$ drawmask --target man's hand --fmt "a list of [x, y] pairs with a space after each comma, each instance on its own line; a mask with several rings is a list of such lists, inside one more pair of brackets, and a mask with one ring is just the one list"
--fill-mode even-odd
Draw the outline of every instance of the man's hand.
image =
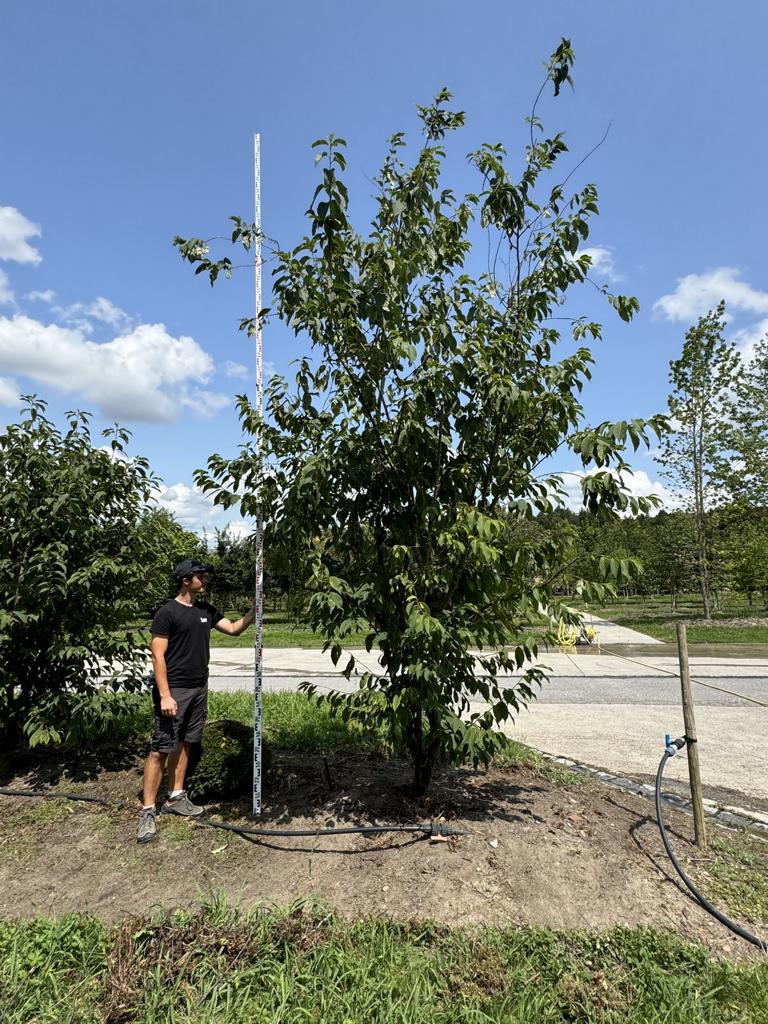
[[161, 714], [172, 717], [176, 716], [177, 710], [177, 703], [170, 694], [166, 697], [161, 697], [160, 704]]
[[214, 628], [218, 631], [227, 635], [234, 636], [238, 636], [242, 633], [254, 622], [255, 616], [255, 607], [252, 606], [238, 621], [232, 622], [224, 616], [218, 622], [214, 624]]

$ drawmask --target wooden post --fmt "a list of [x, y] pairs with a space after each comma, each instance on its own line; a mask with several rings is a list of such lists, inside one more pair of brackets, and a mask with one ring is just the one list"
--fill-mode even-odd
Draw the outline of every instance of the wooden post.
[[707, 849], [707, 839], [700, 773], [699, 756], [692, 697], [687, 644], [687, 629], [685, 624], [678, 622], [676, 627], [677, 633], [685, 735], [690, 742], [687, 745], [687, 755], [694, 821], [695, 839], [696, 845], [702, 849]]

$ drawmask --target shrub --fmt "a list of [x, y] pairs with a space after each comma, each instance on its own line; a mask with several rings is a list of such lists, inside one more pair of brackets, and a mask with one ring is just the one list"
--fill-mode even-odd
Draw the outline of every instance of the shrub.
[[[145, 638], [127, 627], [135, 621], [141, 600], [159, 602], [167, 594], [169, 566], [191, 538], [165, 512], [151, 508], [155, 480], [145, 458], [127, 456], [128, 432], [117, 426], [101, 433], [106, 442], [99, 448], [92, 442], [88, 412], [68, 413], [68, 428], [63, 432], [44, 416], [45, 402], [27, 397], [19, 420], [0, 432], [0, 739], [10, 748], [23, 736], [30, 745], [79, 741], [84, 736], [112, 726], [112, 718], [133, 713], [136, 703], [128, 696], [121, 702], [112, 701], [112, 691], [140, 691], [145, 673]], [[108, 688], [101, 684], [106, 665], [114, 671]]]
[[[187, 776], [187, 790], [193, 798], [203, 800], [219, 800], [241, 796], [250, 792], [252, 784], [253, 758], [253, 732], [251, 727], [232, 719], [223, 719], [206, 723], [201, 744], [191, 751], [190, 765]], [[270, 753], [268, 745], [262, 744], [262, 773], [267, 772], [270, 762]]]

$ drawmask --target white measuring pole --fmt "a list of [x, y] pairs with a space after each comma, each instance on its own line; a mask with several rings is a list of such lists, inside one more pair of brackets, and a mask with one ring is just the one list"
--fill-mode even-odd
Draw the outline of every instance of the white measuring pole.
[[[263, 472], [261, 435], [257, 434], [255, 452], [258, 469], [258, 487], [256, 515], [256, 534], [257, 538], [255, 576], [255, 601], [254, 718], [253, 777], [253, 816], [261, 815], [262, 762], [262, 691], [264, 560], [264, 532], [261, 499], [261, 491]], [[262, 306], [262, 253], [261, 230], [260, 161], [260, 133], [254, 135], [255, 228], [254, 249], [255, 271], [255, 297], [256, 315], [259, 319]], [[263, 417], [263, 355], [261, 322], [257, 318], [256, 329], [256, 387], [255, 406], [259, 424]]]

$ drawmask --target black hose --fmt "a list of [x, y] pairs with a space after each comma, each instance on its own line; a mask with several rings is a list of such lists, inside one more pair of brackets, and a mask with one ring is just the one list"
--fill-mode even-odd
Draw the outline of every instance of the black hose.
[[65, 798], [70, 800], [96, 803], [107, 806], [128, 807], [129, 805], [124, 802], [112, 800], [96, 796], [74, 793], [55, 793], [42, 790], [16, 790], [4, 788], [0, 790], [0, 795], [11, 797], [39, 797], [56, 799], [57, 798]]
[[376, 834], [393, 832], [402, 833], [421, 833], [431, 836], [465, 835], [463, 831], [433, 821], [428, 825], [403, 825], [369, 826], [285, 830], [273, 829], [256, 829], [204, 819], [192, 819], [199, 825], [234, 831], [249, 835], [272, 837], [303, 837], [326, 836], [349, 834]]
[[[368, 835], [386, 833], [420, 833], [430, 836], [454, 836], [467, 834], [463, 831], [433, 820], [430, 824], [416, 825], [353, 826], [347, 827], [306, 829], [257, 829], [229, 824], [211, 819], [191, 818], [197, 825], [231, 831], [246, 835], [270, 837], [307, 837], [352, 834]], [[133, 809], [133, 804], [90, 795], [62, 792], [53, 792], [42, 790], [16, 790], [0, 788], [0, 796], [17, 797], [37, 797], [90, 802], [125, 809]]]
[[[664, 847], [672, 863], [681, 879], [700, 905], [730, 930], [744, 939], [756, 946], [764, 952], [768, 953], [768, 943], [756, 937], [717, 909], [698, 889], [685, 873], [672, 850], [663, 820], [661, 806], [661, 787], [664, 768], [666, 763], [674, 755], [666, 748], [656, 773], [655, 800], [657, 819]], [[669, 745], [680, 749], [687, 744], [687, 738], [681, 737]]]

